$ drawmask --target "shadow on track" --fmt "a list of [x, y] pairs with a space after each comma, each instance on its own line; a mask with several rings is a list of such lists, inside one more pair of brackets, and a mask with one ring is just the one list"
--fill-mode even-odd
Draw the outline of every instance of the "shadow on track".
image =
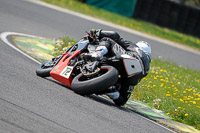
[[[110, 100], [102, 96], [94, 95], [96, 94], [93, 94], [84, 96], [83, 97], [89, 98], [95, 101], [103, 104], [106, 105], [114, 107], [126, 112], [129, 112], [136, 113], [128, 109], [123, 106], [118, 106], [114, 104], [115, 103], [111, 101], [113, 100]], [[47, 78], [49, 77], [45, 78], [43, 79], [45, 79], [52, 82], [57, 84], [61, 86], [66, 88], [67, 89], [72, 90], [70, 87], [63, 84], [51, 78]], [[79, 95], [78, 93], [77, 95]]]

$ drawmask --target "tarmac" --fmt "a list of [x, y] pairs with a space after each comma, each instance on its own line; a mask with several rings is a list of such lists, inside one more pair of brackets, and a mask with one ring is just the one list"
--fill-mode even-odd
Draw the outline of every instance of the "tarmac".
[[[13, 45], [18, 49], [19, 49], [36, 60], [40, 62], [43, 62], [51, 59], [52, 58], [53, 58], [52, 54], [54, 51], [55, 41], [51, 39], [48, 39], [19, 33], [7, 33], [9, 40], [9, 42]], [[129, 100], [124, 107], [143, 116], [160, 124], [175, 131], [176, 132], [181, 132], [196, 133], [200, 133], [200, 131], [191, 126], [178, 122], [174, 121], [168, 116], [167, 116], [165, 112], [158, 110], [150, 108], [148, 105], [142, 102], [134, 100]]]

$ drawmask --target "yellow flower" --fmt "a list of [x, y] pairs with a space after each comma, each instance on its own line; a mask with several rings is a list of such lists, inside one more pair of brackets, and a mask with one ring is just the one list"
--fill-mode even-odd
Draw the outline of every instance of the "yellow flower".
[[196, 104], [196, 101], [193, 101], [193, 104]]
[[164, 83], [163, 83], [159, 86], [163, 87], [164, 85]]
[[170, 94], [166, 94], [166, 96], [172, 96]]
[[181, 102], [184, 102], [183, 99], [180, 99]]
[[183, 93], [186, 93], [186, 91], [183, 91]]
[[185, 116], [187, 117], [188, 115], [186, 112]]
[[156, 85], [153, 85], [153, 87], [156, 87]]
[[178, 107], [178, 109], [181, 109], [181, 107]]
[[151, 73], [155, 73], [156, 72], [152, 70]]
[[166, 115], [169, 115], [171, 113], [166, 113]]
[[158, 72], [155, 73], [158, 74]]
[[180, 84], [182, 82], [177, 82], [177, 84]]

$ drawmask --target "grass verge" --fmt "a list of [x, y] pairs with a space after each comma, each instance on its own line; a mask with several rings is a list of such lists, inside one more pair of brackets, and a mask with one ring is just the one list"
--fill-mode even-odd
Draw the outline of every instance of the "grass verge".
[[106, 11], [102, 9], [98, 8], [79, 2], [76, 0], [40, 0], [51, 4], [52, 4], [78, 12], [88, 15], [105, 20], [117, 24], [133, 29], [152, 35], [169, 40], [186, 45], [197, 49], [200, 50], [200, 39], [196, 37], [191, 36], [180, 33], [173, 30], [168, 30], [170, 29], [160, 27], [146, 22], [137, 20], [119, 15], [111, 12]]
[[[174, 120], [193, 126], [198, 129], [200, 129], [200, 71], [196, 71], [185, 68], [183, 68], [171, 63], [162, 61], [158, 59], [153, 59], [151, 65], [151, 69], [147, 77], [146, 77], [137, 85], [132, 94], [131, 98], [137, 100], [141, 101], [146, 103], [153, 108], [155, 108], [163, 111]], [[56, 43], [55, 51], [58, 51], [53, 55], [57, 55], [64, 52], [70, 46], [76, 42], [72, 39], [67, 37], [62, 39], [58, 39]]]
[[171, 63], [162, 61], [157, 59], [153, 59], [151, 64], [151, 68], [150, 72], [147, 77], [144, 78], [136, 87], [132, 94], [131, 98], [148, 103], [152, 107], [166, 112], [166, 114], [170, 116], [173, 120], [177, 121], [193, 126], [198, 129], [200, 129], [200, 72], [191, 70], [186, 68], [183, 68]]

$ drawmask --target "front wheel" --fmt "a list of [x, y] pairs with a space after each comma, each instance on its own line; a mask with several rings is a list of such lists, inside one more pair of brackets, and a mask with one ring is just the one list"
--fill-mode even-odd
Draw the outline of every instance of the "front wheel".
[[98, 75], [92, 78], [89, 78], [85, 76], [81, 73], [74, 78], [72, 82], [72, 86], [71, 87], [74, 92], [79, 94], [82, 95], [87, 95], [97, 93], [95, 94], [100, 93], [104, 91], [111, 86], [117, 83], [118, 79], [118, 70], [111, 66], [102, 66], [100, 71]]
[[41, 64], [36, 70], [37, 77], [38, 76], [45, 78], [43, 77], [49, 77], [50, 75], [50, 73], [53, 67], [50, 63], [52, 61], [48, 61], [46, 62]]

